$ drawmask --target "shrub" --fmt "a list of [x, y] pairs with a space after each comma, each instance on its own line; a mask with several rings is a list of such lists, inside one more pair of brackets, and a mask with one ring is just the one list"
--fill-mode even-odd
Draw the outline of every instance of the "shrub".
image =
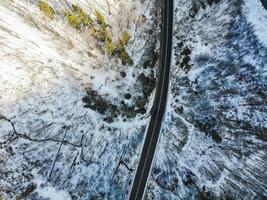
[[83, 27], [81, 26], [87, 26], [92, 27], [93, 25], [93, 21], [83, 10], [83, 9], [76, 5], [74, 5], [73, 8], [73, 10], [69, 11], [66, 12], [65, 15], [69, 24], [73, 27], [79, 30]]
[[105, 21], [104, 17], [100, 12], [96, 10], [95, 12], [96, 16], [96, 20], [98, 25], [95, 26], [92, 19], [78, 6], [76, 4], [71, 11], [66, 11], [65, 15], [69, 24], [73, 27], [79, 30], [84, 26], [88, 26], [90, 27], [91, 35], [97, 40], [104, 43], [104, 46], [105, 50], [109, 56], [118, 56], [121, 60], [123, 65], [127, 64], [132, 65], [133, 61], [127, 52], [125, 48], [125, 46], [130, 43], [129, 42], [131, 38], [130, 34], [126, 31], [123, 32], [121, 38], [115, 43], [112, 42], [112, 39], [108, 31], [108, 25]]
[[[106, 42], [106, 40], [110, 41], [107, 43], [112, 42], [112, 41], [107, 29], [107, 25], [105, 21], [104, 17], [100, 12], [96, 10], [95, 12], [96, 16], [96, 19], [99, 26], [94, 26], [96, 27], [92, 28], [92, 32], [91, 33], [93, 37], [97, 40], [102, 42]], [[106, 44], [110, 47], [111, 47], [111, 44]]]
[[41, 11], [50, 19], [52, 20], [54, 18], [54, 14], [55, 14], [54, 10], [48, 3], [43, 1], [39, 1], [38, 6]]
[[79, 19], [80, 19], [83, 24], [83, 25], [88, 26], [92, 26], [93, 24], [93, 20], [89, 17], [90, 16], [86, 14], [79, 6], [75, 5], [73, 6], [75, 13]]
[[79, 30], [81, 27], [81, 23], [80, 19], [76, 16], [70, 11], [67, 11], [65, 14], [66, 17], [69, 24], [73, 27]]
[[109, 38], [110, 38], [110, 37], [106, 28], [101, 27], [99, 28], [94, 28], [96, 27], [92, 28], [92, 32], [91, 33], [94, 38], [99, 41], [104, 42]]
[[128, 45], [131, 38], [130, 34], [126, 31], [125, 30], [122, 34], [122, 39], [121, 39], [124, 45]]
[[119, 56], [121, 60], [123, 65], [130, 64], [128, 65], [133, 65], [133, 60], [132, 59], [126, 51], [124, 47], [123, 50], [122, 48], [119, 54]]
[[129, 55], [126, 51], [125, 46], [122, 39], [118, 39], [120, 40], [116, 43], [115, 47], [115, 51], [118, 55], [118, 56], [121, 60], [123, 65], [130, 64], [128, 65], [133, 65], [133, 61]]
[[122, 36], [118, 41], [115, 46], [115, 50], [117, 53], [122, 62], [123, 65], [130, 64], [128, 65], [133, 65], [133, 61], [132, 59], [127, 52], [125, 48], [125, 47], [129, 42], [131, 37], [129, 33], [126, 31], [125, 30], [122, 34]]
[[97, 22], [100, 26], [105, 27], [108, 25], [106, 24], [104, 16], [98, 11], [96, 10], [95, 12], [97, 20]]
[[114, 55], [114, 53], [115, 49], [111, 39], [107, 38], [105, 42], [105, 47], [106, 51], [108, 54], [108, 55], [112, 56], [110, 55]]

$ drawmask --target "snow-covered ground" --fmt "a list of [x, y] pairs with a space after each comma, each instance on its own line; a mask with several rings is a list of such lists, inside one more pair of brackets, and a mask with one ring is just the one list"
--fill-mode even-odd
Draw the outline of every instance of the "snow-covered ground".
[[189, 0], [175, 0], [175, 15], [174, 44], [169, 102], [165, 122], [147, 192], [147, 199], [166, 199], [170, 200], [183, 199], [193, 199], [214, 200], [219, 199], [262, 200], [267, 198], [267, 92], [267, 46], [266, 42], [267, 32], [267, 12], [259, 0], [223, 0], [219, 1]]
[[[0, 0], [0, 199], [62, 200], [75, 199], [125, 199], [136, 167], [144, 134], [148, 119], [141, 119], [149, 110], [152, 101], [156, 75], [155, 67], [157, 61], [159, 17], [156, 2], [147, 0], [46, 0], [54, 9], [54, 18], [50, 19], [39, 9], [37, 0]], [[267, 101], [267, 10], [263, 8], [260, 0], [175, 0], [174, 43], [169, 101], [165, 120], [147, 192], [147, 199], [169, 200], [184, 199], [230, 199], [259, 200], [267, 198]], [[95, 10], [100, 11], [107, 23], [113, 41], [118, 40], [123, 31], [128, 31], [132, 37], [126, 48], [128, 54], [133, 60], [133, 65], [123, 65], [116, 56], [108, 56], [102, 43], [92, 37], [87, 27], [78, 30], [70, 26], [63, 14], [77, 4], [96, 22]]]
[[[38, 1], [20, 0], [1, 0], [0, 5], [0, 130], [0, 199], [49, 199], [53, 200], [68, 199], [123, 199], [127, 193], [132, 171], [136, 166], [144, 132], [148, 119], [142, 119], [143, 114], [139, 113], [133, 117], [117, 116], [111, 124], [104, 121], [105, 116], [97, 111], [84, 107], [83, 99], [86, 95], [88, 88], [95, 91], [111, 105], [119, 106], [122, 101], [134, 106], [134, 98], [142, 95], [142, 85], [138, 79], [141, 73], [148, 75], [155, 69], [150, 68], [144, 69], [144, 60], [151, 60], [150, 55], [157, 47], [156, 35], [147, 33], [156, 26], [154, 6], [154, 1], [82, 0], [75, 0], [47, 1], [55, 11], [54, 19], [50, 19], [38, 8]], [[110, 28], [113, 40], [117, 40], [121, 35], [123, 31], [128, 31], [131, 36], [130, 43], [127, 47], [127, 51], [134, 61], [133, 66], [122, 65], [120, 60], [113, 57], [109, 57], [97, 41], [91, 37], [87, 30], [77, 30], [69, 25], [63, 13], [69, 9], [72, 4], [80, 7], [95, 20], [95, 9], [101, 12]], [[146, 112], [149, 112], [149, 102], [152, 98], [153, 92], [145, 104]], [[131, 100], [123, 99], [126, 93], [131, 93]]]

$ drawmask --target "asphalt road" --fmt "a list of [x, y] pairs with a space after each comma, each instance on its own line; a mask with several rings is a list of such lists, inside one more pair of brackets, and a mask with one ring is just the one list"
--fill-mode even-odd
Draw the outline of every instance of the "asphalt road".
[[147, 182], [150, 172], [156, 148], [161, 130], [161, 126], [165, 111], [167, 98], [168, 94], [169, 80], [170, 65], [171, 61], [172, 47], [173, 9], [173, 0], [161, 0], [162, 4], [162, 26], [160, 54], [158, 79], [156, 89], [155, 97], [153, 106], [151, 112], [151, 118], [148, 126], [146, 135], [143, 147], [138, 166], [128, 199], [131, 200], [142, 200], [144, 196], [145, 191]]

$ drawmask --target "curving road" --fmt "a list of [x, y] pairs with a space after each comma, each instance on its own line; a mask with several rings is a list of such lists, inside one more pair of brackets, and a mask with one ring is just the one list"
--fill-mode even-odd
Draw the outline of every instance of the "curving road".
[[162, 24], [161, 43], [159, 69], [159, 76], [157, 84], [155, 97], [150, 120], [145, 138], [139, 163], [131, 189], [128, 199], [131, 200], [139, 200], [143, 199], [147, 182], [150, 172], [161, 129], [161, 126], [165, 111], [167, 98], [168, 94], [169, 80], [170, 65], [171, 61], [172, 47], [172, 37], [173, 15], [173, 0], [161, 0], [162, 4]]

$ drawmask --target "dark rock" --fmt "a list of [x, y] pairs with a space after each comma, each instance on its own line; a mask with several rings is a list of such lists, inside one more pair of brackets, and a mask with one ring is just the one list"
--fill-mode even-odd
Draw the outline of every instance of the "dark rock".
[[105, 99], [98, 95], [98, 93], [96, 91], [89, 89], [87, 91], [87, 96], [83, 97], [83, 99], [82, 99], [85, 104], [84, 107], [89, 108], [90, 108], [97, 111], [102, 114], [104, 114], [108, 109], [108, 104]]
[[27, 187], [25, 191], [22, 193], [21, 194], [18, 199], [26, 199], [37, 187], [37, 185], [33, 183], [30, 183]]
[[126, 73], [123, 71], [121, 71], [120, 74], [122, 78], [125, 78], [126, 77]]
[[127, 93], [124, 95], [124, 98], [128, 100], [132, 97], [131, 94]]

